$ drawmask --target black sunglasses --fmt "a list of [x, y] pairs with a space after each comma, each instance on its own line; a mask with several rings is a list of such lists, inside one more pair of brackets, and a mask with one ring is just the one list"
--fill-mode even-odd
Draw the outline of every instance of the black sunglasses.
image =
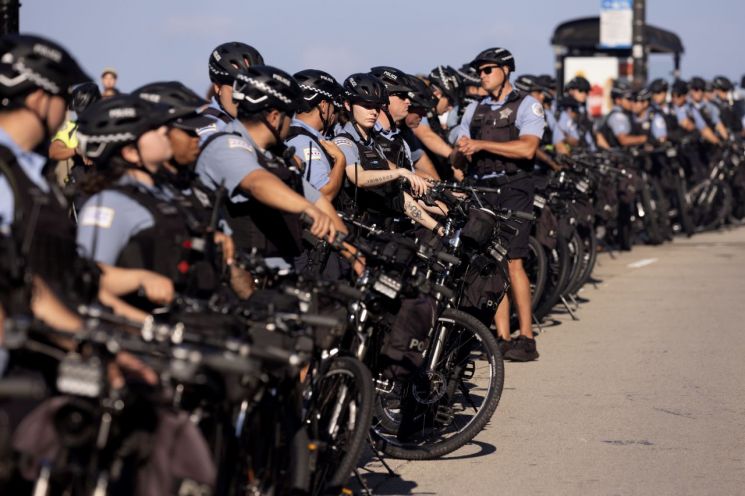
[[404, 92], [397, 92], [393, 93], [390, 93], [390, 96], [394, 96], [400, 98], [401, 100], [410, 99], [410, 97], [408, 93]]
[[491, 66], [487, 66], [479, 68], [478, 71], [479, 74], [483, 73], [488, 75], [492, 73], [493, 70], [498, 68], [501, 66], [493, 65]]

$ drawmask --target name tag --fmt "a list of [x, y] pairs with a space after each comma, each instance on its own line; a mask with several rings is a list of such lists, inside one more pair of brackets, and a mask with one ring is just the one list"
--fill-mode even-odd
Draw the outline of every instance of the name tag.
[[113, 209], [106, 207], [88, 207], [83, 210], [80, 217], [80, 226], [88, 226], [104, 228], [111, 228], [115, 214]]

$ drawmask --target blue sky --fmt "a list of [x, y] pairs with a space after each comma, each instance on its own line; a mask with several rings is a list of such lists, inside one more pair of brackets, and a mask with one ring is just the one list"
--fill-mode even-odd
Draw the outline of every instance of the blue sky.
[[[553, 52], [548, 42], [555, 27], [565, 20], [599, 14], [600, 0], [533, 1], [463, 0], [409, 0], [345, 1], [332, 0], [300, 1], [202, 0], [24, 0], [21, 10], [21, 30], [51, 37], [69, 48], [92, 76], [97, 77], [105, 66], [114, 66], [120, 72], [119, 87], [126, 91], [155, 80], [177, 79], [203, 94], [208, 85], [207, 60], [211, 49], [223, 41], [243, 41], [257, 47], [268, 63], [292, 73], [305, 68], [323, 68], [338, 78], [379, 65], [392, 65], [408, 72], [425, 72], [440, 63], [459, 65], [470, 59], [483, 48], [502, 45], [515, 53], [518, 73], [543, 73], [553, 71]], [[745, 15], [745, 3], [731, 0], [708, 0], [702, 3], [677, 0], [647, 0], [647, 22], [675, 32], [682, 38], [686, 51], [682, 62], [683, 76], [724, 74], [738, 81], [745, 70], [745, 29], [741, 28]], [[671, 57], [653, 57], [652, 76], [664, 76], [672, 67]]]

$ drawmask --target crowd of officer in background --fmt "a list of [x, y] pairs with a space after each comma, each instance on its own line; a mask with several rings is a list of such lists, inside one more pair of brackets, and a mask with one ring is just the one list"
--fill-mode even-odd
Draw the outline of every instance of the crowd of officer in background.
[[[209, 101], [177, 81], [152, 82], [126, 94], [115, 89], [116, 71], [107, 69], [106, 99], [68, 51], [50, 39], [19, 34], [0, 39], [0, 236], [3, 240], [0, 267], [0, 339], [3, 320], [25, 314], [73, 336], [85, 323], [77, 309], [94, 301], [132, 322], [148, 323], [153, 311], [183, 293], [196, 298], [248, 299], [255, 289], [255, 274], [239, 261], [247, 253], [259, 253], [270, 268], [336, 280], [363, 273], [365, 261], [348, 235], [352, 229], [338, 214], [395, 230], [402, 219], [446, 245], [448, 241], [440, 204], [423, 201], [432, 185], [446, 180], [500, 189], [485, 198], [493, 208], [532, 213], [535, 177], [568, 168], [566, 157], [578, 152], [651, 146], [670, 141], [688, 140], [685, 167], [692, 183], [704, 177], [722, 144], [744, 139], [745, 111], [733, 84], [726, 78], [655, 81], [638, 88], [620, 79], [612, 84], [610, 113], [592, 120], [586, 106], [591, 84], [580, 75], [571, 79], [560, 94], [553, 76], [516, 75], [518, 65], [509, 49], [489, 48], [458, 69], [442, 64], [420, 77], [385, 65], [339, 80], [317, 67], [290, 74], [269, 64], [253, 46], [238, 42], [223, 43], [210, 52], [207, 70], [212, 87]], [[495, 309], [494, 322], [504, 359], [529, 362], [539, 357], [532, 329], [531, 288], [523, 262], [528, 252], [528, 230], [518, 225], [507, 252], [511, 288]], [[0, 349], [0, 375], [38, 371], [53, 377], [54, 366]], [[150, 384], [157, 378], [143, 363], [127, 353], [119, 353], [110, 379], [118, 383], [131, 374]], [[416, 301], [399, 309], [415, 336], [425, 335], [434, 310]], [[317, 238], [339, 243], [339, 257], [320, 256], [303, 242], [304, 225]], [[30, 410], [9, 407], [4, 425], [16, 426]]]

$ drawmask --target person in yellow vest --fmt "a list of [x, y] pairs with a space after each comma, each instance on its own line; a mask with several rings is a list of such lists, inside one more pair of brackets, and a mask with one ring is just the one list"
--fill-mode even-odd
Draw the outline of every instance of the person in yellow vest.
[[101, 94], [97, 85], [93, 82], [85, 82], [73, 87], [70, 108], [75, 114], [75, 119], [68, 120], [53, 137], [49, 150], [49, 158], [54, 161], [58, 161], [59, 165], [55, 170], [58, 183], [62, 186], [80, 179], [85, 172], [85, 167], [91, 163], [78, 152], [77, 125], [76, 119], [78, 115], [84, 111], [90, 104], [101, 99]]

